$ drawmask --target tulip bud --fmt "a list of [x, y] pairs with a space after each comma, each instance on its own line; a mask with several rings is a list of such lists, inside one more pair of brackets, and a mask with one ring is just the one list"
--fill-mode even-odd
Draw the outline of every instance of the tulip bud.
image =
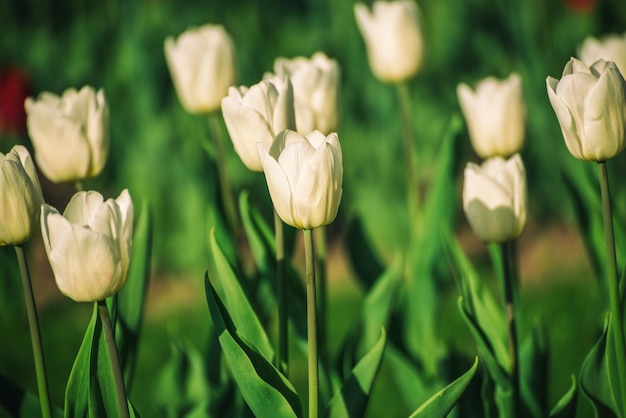
[[125, 283], [129, 267], [133, 232], [133, 204], [128, 191], [124, 190], [116, 200], [110, 199], [104, 201], [102, 195], [94, 191], [76, 193], [71, 199], [62, 215], [54, 208], [48, 205], [41, 206], [41, 226], [44, 245], [59, 290], [65, 295], [78, 302], [87, 301], [91, 302], [101, 300], [118, 292]]
[[164, 44], [165, 56], [178, 97], [187, 112], [196, 114], [201, 113], [210, 113], [219, 109], [222, 98], [227, 95], [229, 87], [235, 84], [236, 76], [236, 59], [234, 45], [231, 38], [222, 26], [208, 24], [198, 28], [187, 30], [175, 40], [170, 37], [166, 39]]
[[296, 125], [298, 134], [305, 135], [315, 130], [326, 134], [335, 131], [338, 123], [339, 93], [339, 67], [336, 60], [330, 59], [323, 53], [319, 52], [314, 54], [311, 58], [299, 57], [293, 59], [277, 58], [274, 64], [274, 71], [279, 76], [289, 76], [293, 85]]
[[296, 124], [294, 113], [293, 90], [289, 77], [275, 77], [268, 77], [249, 88], [243, 86], [236, 88], [232, 86], [229, 90], [229, 95], [222, 100], [222, 111], [225, 123], [235, 149], [244, 164], [252, 171], [261, 172], [263, 168], [257, 149], [257, 143], [261, 143], [267, 150], [278, 133], [286, 129], [295, 129]]
[[96, 176], [102, 171], [107, 160], [109, 149], [109, 108], [102, 88], [96, 93], [92, 87], [86, 86], [80, 90], [68, 89], [60, 97], [48, 92], [41, 93], [37, 99], [27, 98], [25, 104], [27, 115], [27, 127], [34, 149], [35, 159], [44, 175], [53, 182], [75, 181]]
[[574, 157], [587, 161], [604, 161], [614, 157], [622, 151], [625, 145], [626, 133], [626, 82], [614, 63], [599, 60], [590, 67], [573, 57], [566, 65], [560, 80], [548, 77], [546, 81], [549, 99], [558, 119], [567, 148]]
[[18, 145], [12, 148], [10, 152], [5, 155], [0, 152], [0, 245], [18, 245], [33, 237], [39, 230], [39, 219], [40, 207], [43, 202], [43, 195], [33, 162], [29, 153], [25, 147]]
[[597, 61], [601, 59], [614, 62], [624, 77], [626, 77], [626, 32], [622, 35], [613, 34], [605, 36], [600, 39], [592, 37], [587, 37], [579, 48], [579, 57], [587, 66], [591, 66]]
[[464, 173], [463, 198], [463, 206], [466, 217], [473, 231], [485, 243], [503, 243], [519, 237], [525, 227], [527, 207], [527, 191], [525, 169], [520, 155], [516, 154], [507, 161], [499, 157], [494, 157], [487, 160], [480, 166], [471, 162], [467, 164]]
[[357, 23], [365, 42], [370, 65], [375, 76], [383, 82], [395, 83], [404, 81], [414, 76], [418, 71], [422, 63], [423, 43], [417, 4], [413, 0], [390, 1], [375, 1], [371, 10], [365, 5], [361, 3], [356, 3], [354, 9]]
[[495, 156], [507, 157], [520, 151], [524, 142], [526, 118], [526, 108], [522, 92], [520, 76], [512, 73], [507, 80], [498, 80], [492, 77], [485, 78], [477, 86], [474, 92], [465, 84], [458, 84], [457, 89], [458, 99], [467, 124], [471, 143], [477, 155], [483, 158], [489, 158]]
[[302, 229], [310, 229], [329, 224], [335, 219], [341, 199], [343, 175], [342, 153], [337, 134], [333, 133], [327, 136], [318, 131], [314, 131], [303, 137], [294, 131], [287, 130], [280, 133], [270, 147], [269, 153], [260, 143], [258, 149], [273, 205], [280, 218], [287, 224]]

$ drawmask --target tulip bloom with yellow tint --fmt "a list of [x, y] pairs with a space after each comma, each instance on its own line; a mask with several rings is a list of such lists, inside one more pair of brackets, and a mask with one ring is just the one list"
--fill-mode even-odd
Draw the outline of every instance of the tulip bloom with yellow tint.
[[573, 57], [566, 65], [560, 80], [548, 76], [546, 82], [549, 99], [558, 119], [567, 148], [574, 157], [587, 161], [604, 161], [614, 157], [621, 152], [626, 144], [626, 82], [614, 62], [600, 60], [589, 66]]
[[298, 134], [305, 135], [312, 131], [317, 130], [325, 134], [336, 131], [338, 123], [339, 97], [339, 83], [340, 73], [339, 66], [336, 60], [328, 58], [323, 52], [317, 52], [311, 58], [297, 57], [292, 59], [276, 58], [274, 65], [274, 70], [277, 76], [289, 76], [293, 85], [296, 125]]
[[375, 1], [371, 9], [364, 4], [360, 3], [355, 4], [354, 9], [357, 23], [366, 45], [369, 62], [373, 73], [380, 81], [394, 83], [405, 81], [415, 76], [421, 67], [423, 55], [423, 40], [417, 4], [412, 0], [401, 0], [399, 1]]
[[294, 101], [292, 85], [288, 77], [272, 76], [265, 79], [249, 88], [244, 86], [230, 88], [228, 96], [222, 100], [222, 111], [225, 123], [235, 149], [240, 158], [247, 168], [260, 173], [263, 169], [257, 148], [257, 143], [261, 143], [265, 149], [269, 149], [275, 137], [282, 131], [286, 129], [295, 129]]
[[203, 26], [185, 31], [176, 40], [171, 37], [166, 39], [164, 44], [165, 56], [178, 97], [186, 111], [194, 114], [211, 113], [219, 109], [222, 98], [227, 95], [229, 87], [235, 84], [236, 76], [236, 60], [234, 44], [231, 38], [224, 28], [220, 25], [207, 24]]
[[336, 133], [332, 133], [327, 136], [316, 130], [303, 137], [294, 131], [286, 130], [279, 134], [268, 151], [261, 144], [257, 145], [273, 205], [280, 218], [287, 224], [300, 229], [310, 229], [327, 225], [335, 219], [342, 196], [343, 169], [341, 147]]
[[520, 151], [524, 143], [526, 119], [527, 113], [521, 86], [521, 80], [518, 74], [513, 74], [505, 80], [499, 80], [493, 77], [486, 78], [479, 82], [474, 91], [467, 84], [459, 84], [457, 88], [458, 99], [468, 127], [471, 144], [477, 155], [484, 159], [496, 156], [507, 157]]
[[103, 300], [119, 291], [125, 283], [129, 267], [133, 232], [133, 204], [128, 191], [124, 190], [116, 200], [109, 199], [105, 201], [100, 193], [93, 191], [76, 193], [71, 199], [62, 215], [50, 205], [42, 205], [41, 210], [41, 227], [45, 249], [59, 290], [65, 295], [78, 302]]
[[104, 167], [109, 153], [109, 108], [103, 90], [95, 91], [91, 86], [85, 86], [80, 90], [66, 89], [61, 97], [45, 91], [36, 99], [28, 98], [25, 103], [28, 132], [34, 148], [34, 157], [40, 169], [47, 178], [56, 183], [61, 182], [78, 181], [98, 175]]
[[503, 243], [519, 237], [525, 227], [527, 208], [527, 191], [525, 169], [520, 155], [516, 154], [508, 160], [498, 157], [494, 157], [485, 161], [481, 166], [469, 162], [464, 171], [463, 200], [463, 206], [466, 217], [473, 231], [485, 243]]
[[18, 245], [33, 237], [39, 230], [40, 207], [43, 202], [43, 195], [34, 165], [28, 150], [20, 145], [15, 145], [7, 155], [0, 153], [0, 245]]

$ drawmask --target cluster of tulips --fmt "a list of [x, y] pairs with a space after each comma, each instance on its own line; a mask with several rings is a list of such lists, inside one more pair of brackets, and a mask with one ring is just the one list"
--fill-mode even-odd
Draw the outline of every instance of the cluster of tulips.
[[[318, 310], [313, 231], [332, 223], [337, 216], [343, 192], [343, 156], [338, 134], [340, 71], [337, 61], [318, 51], [309, 58], [276, 58], [273, 70], [252, 86], [237, 86], [237, 62], [234, 42], [221, 25], [206, 25], [165, 40], [164, 53], [177, 94], [186, 112], [209, 116], [224, 214], [232, 236], [242, 236], [241, 221], [224, 162], [228, 151], [219, 133], [222, 116], [235, 151], [247, 169], [264, 174], [274, 210], [274, 242], [276, 286], [278, 290], [278, 347], [276, 356], [260, 341], [248, 340], [247, 327], [226, 300], [222, 302], [215, 289], [224, 288], [223, 277], [212, 277], [206, 284], [212, 319], [227, 335], [219, 340], [232, 370], [240, 370], [237, 362], [256, 361], [250, 350], [268, 357], [262, 366], [273, 378], [246, 373], [233, 376], [252, 412], [259, 416], [300, 416], [289, 380], [289, 336], [287, 284], [283, 235], [283, 223], [304, 231], [309, 418], [318, 418], [321, 408], [318, 339]], [[106, 163], [109, 150], [109, 107], [103, 91], [86, 86], [78, 91], [69, 88], [60, 97], [48, 92], [26, 100], [27, 126], [39, 171], [53, 182], [74, 182], [78, 190], [62, 213], [45, 203], [34, 163], [27, 149], [18, 145], [0, 159], [0, 245], [15, 245], [22, 270], [37, 370], [39, 396], [43, 417], [52, 417], [32, 290], [22, 244], [40, 233], [60, 292], [78, 302], [96, 302], [105, 331], [112, 335], [106, 300], [124, 287], [131, 262], [133, 238], [133, 202], [127, 189], [115, 199], [106, 199], [96, 191], [82, 191], [82, 180], [99, 175]], [[502, 386], [501, 416], [522, 416], [525, 409], [520, 388], [515, 278], [511, 243], [524, 232], [527, 214], [527, 190], [525, 168], [520, 154], [526, 138], [527, 110], [518, 73], [504, 80], [488, 77], [473, 88], [461, 83], [456, 90], [474, 151], [484, 162], [466, 164], [463, 183], [463, 208], [471, 229], [483, 242], [500, 246], [505, 267], [504, 294], [510, 363], [502, 366], [507, 376]], [[578, 55], [567, 63], [560, 79], [546, 78], [547, 93], [559, 123], [568, 149], [575, 158], [598, 162], [605, 224], [610, 305], [609, 351], [614, 352], [616, 378], [609, 381], [612, 397], [608, 407], [618, 416], [626, 416], [626, 343], [622, 319], [623, 305], [617, 271], [606, 161], [618, 155], [626, 145], [626, 83], [622, 71], [626, 71], [626, 37], [611, 36], [603, 40], [586, 39]], [[355, 19], [364, 39], [371, 70], [376, 78], [397, 88], [403, 118], [410, 244], [418, 245], [423, 232], [420, 195], [421, 182], [416, 165], [416, 145], [411, 127], [412, 111], [407, 87], [421, 68], [424, 48], [419, 11], [414, 0], [355, 4]], [[450, 412], [474, 374], [475, 366], [446, 396], [435, 395], [411, 416], [443, 416]], [[127, 400], [114, 337], [106, 339], [116, 387], [117, 414], [122, 417], [138, 415]], [[327, 405], [327, 416], [339, 417], [352, 407], [345, 391], [336, 396], [342, 406]], [[358, 377], [367, 367], [376, 374], [382, 357], [383, 343], [376, 361], [366, 358], [352, 372]], [[280, 403], [267, 403], [274, 395], [259, 395], [255, 391], [281, 392]], [[550, 416], [559, 416], [573, 402], [571, 396]], [[487, 359], [487, 372], [499, 385], [501, 380]], [[255, 386], [254, 380], [274, 381], [267, 387]]]

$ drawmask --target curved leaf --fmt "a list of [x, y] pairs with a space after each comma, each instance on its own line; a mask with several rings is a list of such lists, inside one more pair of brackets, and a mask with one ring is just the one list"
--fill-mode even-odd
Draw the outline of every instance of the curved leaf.
[[206, 274], [205, 281], [206, 296], [214, 326], [225, 358], [230, 368], [232, 375], [238, 386], [246, 402], [254, 414], [259, 417], [294, 418], [301, 416], [301, 406], [299, 398], [290, 382], [262, 355], [248, 342], [246, 337], [239, 333], [226, 308], [215, 291]]
[[569, 389], [557, 403], [554, 408], [550, 411], [549, 418], [575, 418], [577, 410], [577, 396], [576, 379], [572, 374], [572, 384]]
[[475, 361], [471, 368], [464, 374], [451, 383], [443, 389], [435, 394], [427, 401], [418, 408], [409, 418], [445, 418], [456, 404], [475, 375], [478, 365], [478, 356]]
[[359, 418], [364, 416], [372, 387], [381, 365], [386, 343], [386, 333], [382, 327], [380, 337], [377, 342], [372, 348], [359, 362], [354, 368], [338, 393], [335, 394], [328, 405], [325, 416], [327, 418]]

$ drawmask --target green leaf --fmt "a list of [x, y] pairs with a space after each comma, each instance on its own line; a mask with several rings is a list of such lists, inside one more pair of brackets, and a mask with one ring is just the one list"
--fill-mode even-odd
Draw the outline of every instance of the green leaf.
[[575, 418], [577, 410], [577, 396], [576, 379], [572, 374], [572, 384], [569, 389], [557, 403], [554, 408], [550, 411], [549, 418]]
[[581, 389], [584, 395], [593, 406], [595, 418], [616, 418], [617, 416], [610, 387], [608, 372], [606, 365], [605, 355], [609, 321], [607, 317], [602, 334], [584, 361], [581, 369], [580, 384]]
[[117, 416], [118, 412], [116, 398], [116, 391], [111, 363], [100, 318], [98, 314], [97, 304], [94, 303], [94, 311], [70, 374], [65, 395], [65, 418], [88, 417], [92, 418]]
[[116, 342], [119, 354], [121, 366], [123, 370], [126, 387], [130, 389], [136, 365], [138, 342], [150, 274], [153, 232], [151, 210], [149, 205], [145, 201], [138, 216], [134, 230], [132, 253], [127, 281], [122, 289], [113, 297], [116, 315], [112, 319], [115, 329]]
[[409, 418], [442, 418], [447, 416], [463, 394], [475, 375], [478, 365], [478, 356], [471, 368], [464, 374], [451, 383], [443, 389], [435, 394], [427, 401], [419, 407], [416, 411], [411, 414]]
[[248, 241], [253, 258], [258, 269], [263, 272], [273, 271], [272, 261], [275, 263], [275, 246], [274, 235], [265, 222], [257, 222], [260, 216], [258, 213], [253, 213], [253, 209], [250, 205], [249, 200], [249, 194], [246, 189], [239, 194], [239, 205], [242, 222]]
[[290, 382], [238, 332], [237, 328], [228, 311], [217, 294], [210, 281], [207, 273], [205, 280], [206, 296], [212, 318], [224, 356], [230, 368], [232, 374], [247, 404], [255, 415], [280, 418], [285, 417], [293, 418], [301, 416], [301, 406], [299, 398]]
[[372, 387], [381, 365], [386, 345], [386, 334], [383, 327], [381, 334], [379, 339], [369, 352], [363, 357], [353, 369], [351, 374], [344, 382], [340, 391], [333, 396], [327, 408], [325, 415], [326, 418], [359, 418], [364, 416]]
[[[0, 374], [0, 417], [5, 413], [12, 417], [21, 418], [39, 418], [42, 416], [39, 399], [35, 394], [18, 387], [12, 382]], [[52, 408], [53, 417], [58, 418], [63, 417], [63, 411], [53, 405]]]
[[547, 373], [549, 364], [548, 361], [548, 353], [545, 340], [545, 331], [540, 324], [535, 324], [531, 332], [520, 347], [520, 364], [519, 364], [521, 383], [521, 394], [524, 401], [524, 405], [528, 410], [526, 415], [534, 417], [545, 417], [547, 412], [548, 378]]
[[210, 235], [209, 246], [211, 256], [209, 266], [209, 274], [220, 291], [225, 305], [239, 334], [243, 336], [247, 341], [250, 341], [263, 357], [271, 363], [274, 358], [274, 352], [270, 341], [258, 317], [242, 287], [226, 258], [222, 252], [216, 240], [215, 233], [212, 231]]
[[373, 346], [378, 339], [382, 327], [387, 327], [397, 294], [400, 282], [401, 267], [402, 263], [397, 259], [374, 284], [364, 299], [358, 318], [352, 327], [341, 348], [338, 357], [340, 363], [338, 366], [343, 376], [347, 375], [361, 357], [365, 354], [367, 349]]

